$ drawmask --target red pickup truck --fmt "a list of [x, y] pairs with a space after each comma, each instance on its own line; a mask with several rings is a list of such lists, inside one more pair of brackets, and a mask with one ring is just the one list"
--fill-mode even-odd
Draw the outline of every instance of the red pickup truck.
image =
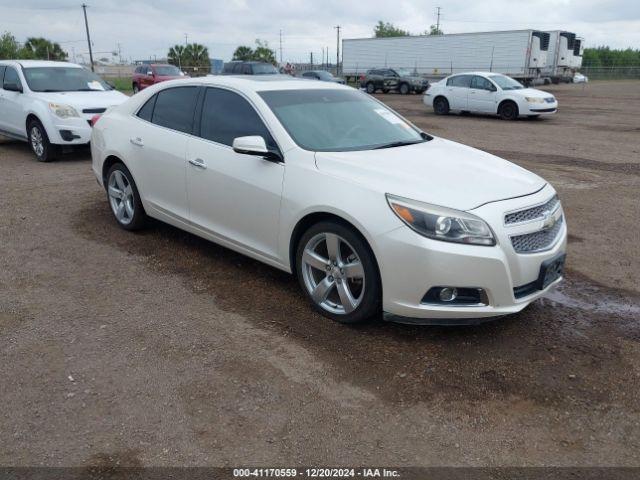
[[134, 94], [147, 87], [164, 81], [182, 78], [190, 78], [174, 65], [164, 64], [149, 64], [139, 66], [135, 69], [132, 80], [132, 86]]

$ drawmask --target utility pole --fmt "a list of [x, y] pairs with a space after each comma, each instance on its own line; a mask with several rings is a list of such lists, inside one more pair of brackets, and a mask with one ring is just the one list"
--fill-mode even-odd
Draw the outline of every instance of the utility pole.
[[337, 32], [337, 41], [336, 62], [336, 76], [340, 75], [339, 74], [340, 60], [339, 62], [340, 56], [340, 33], [341, 25], [340, 27], [339, 25], [335, 27]]
[[185, 46], [189, 45], [188, 44], [188, 34], [186, 33], [184, 34], [185, 40]]
[[94, 71], [94, 65], [90, 35], [88, 23], [86, 10], [87, 6], [86, 4], [82, 4], [83, 12], [84, 12], [84, 16], [86, 31], [88, 45], [90, 58], [91, 70]]
[[282, 47], [282, 29], [280, 29], [279, 34], [279, 45], [280, 61], [281, 66], [283, 62]]
[[437, 20], [436, 29], [439, 35], [440, 31], [440, 15], [441, 7], [437, 7]]
[[117, 43], [118, 51], [118, 53], [119, 63], [122, 64], [121, 44]]
[[310, 52], [310, 63], [313, 68], [313, 52]]

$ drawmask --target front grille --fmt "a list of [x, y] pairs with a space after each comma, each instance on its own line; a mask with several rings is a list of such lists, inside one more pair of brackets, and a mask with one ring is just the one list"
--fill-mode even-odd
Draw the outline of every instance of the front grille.
[[83, 109], [82, 112], [86, 114], [97, 114], [104, 113], [106, 110], [106, 108], [91, 108], [87, 109]]
[[535, 232], [511, 237], [511, 241], [514, 249], [517, 253], [532, 253], [542, 251], [552, 246], [556, 239], [562, 227], [564, 220], [562, 215], [557, 222], [550, 229], [542, 230]]
[[505, 225], [508, 225], [526, 222], [544, 218], [545, 212], [548, 211], [550, 212], [554, 210], [559, 202], [558, 196], [555, 196], [544, 204], [522, 210], [515, 212], [509, 213], [505, 215]]

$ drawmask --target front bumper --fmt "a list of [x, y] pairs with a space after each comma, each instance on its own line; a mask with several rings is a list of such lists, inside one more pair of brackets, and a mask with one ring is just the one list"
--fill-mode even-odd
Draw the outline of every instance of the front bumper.
[[[552, 247], [542, 252], [526, 254], [516, 254], [509, 237], [533, 226], [503, 227], [504, 214], [509, 211], [541, 203], [553, 196], [554, 192], [548, 185], [537, 193], [516, 199], [496, 202], [478, 208], [472, 211], [489, 223], [497, 236], [497, 245], [493, 247], [466, 245], [432, 240], [419, 235], [404, 225], [377, 238], [378, 259], [383, 283], [383, 308], [387, 319], [409, 323], [446, 324], [477, 323], [483, 319], [515, 313], [520, 311], [533, 301], [543, 296], [560, 282], [561, 277], [543, 290], [538, 290], [517, 299], [513, 289], [535, 281], [540, 273], [540, 267], [543, 262], [565, 252], [567, 231], [565, 221]], [[439, 286], [452, 286], [460, 288], [483, 288], [486, 294], [486, 305], [425, 304], [421, 302], [428, 289]]]
[[558, 108], [558, 103], [559, 102], [555, 101], [550, 103], [527, 103], [524, 109], [520, 113], [524, 115], [551, 115], [556, 113]]
[[80, 117], [61, 119], [55, 117], [47, 131], [48, 136], [51, 143], [61, 145], [84, 145], [90, 143], [92, 128], [89, 122], [93, 115], [83, 115]]

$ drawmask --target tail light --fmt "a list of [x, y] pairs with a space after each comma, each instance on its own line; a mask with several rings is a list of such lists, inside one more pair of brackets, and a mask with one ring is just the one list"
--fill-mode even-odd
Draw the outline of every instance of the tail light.
[[92, 127], [95, 126], [98, 121], [101, 117], [101, 114], [96, 114], [91, 118], [90, 123]]

